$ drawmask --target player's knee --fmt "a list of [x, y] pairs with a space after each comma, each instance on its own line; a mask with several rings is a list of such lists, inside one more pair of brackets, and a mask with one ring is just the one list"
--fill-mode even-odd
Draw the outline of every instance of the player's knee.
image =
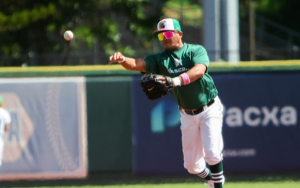
[[198, 174], [204, 170], [205, 169], [205, 165], [198, 165], [200, 164], [196, 165], [198, 164], [192, 165], [194, 164], [190, 164], [188, 165], [184, 165], [184, 168], [191, 174]]
[[194, 166], [190, 165], [188, 166], [184, 166], [187, 171], [191, 174], [197, 174], [196, 169], [195, 170]]
[[222, 153], [219, 152], [221, 151], [216, 151], [210, 150], [212, 151], [207, 152], [205, 157], [205, 161], [210, 165], [213, 165], [218, 163], [221, 162], [223, 157], [222, 158]]

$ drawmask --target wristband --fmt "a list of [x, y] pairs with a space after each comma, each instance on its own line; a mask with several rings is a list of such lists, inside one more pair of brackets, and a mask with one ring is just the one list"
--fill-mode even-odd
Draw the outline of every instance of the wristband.
[[172, 78], [174, 85], [174, 87], [179, 86], [181, 86], [181, 79], [178, 77], [174, 77], [176, 78]]
[[118, 63], [122, 63], [125, 62], [126, 59], [124, 55], [123, 57], [123, 60], [118, 62]]
[[183, 85], [186, 85], [190, 83], [190, 79], [188, 75], [185, 73], [181, 74], [180, 77], [181, 77], [183, 81]]

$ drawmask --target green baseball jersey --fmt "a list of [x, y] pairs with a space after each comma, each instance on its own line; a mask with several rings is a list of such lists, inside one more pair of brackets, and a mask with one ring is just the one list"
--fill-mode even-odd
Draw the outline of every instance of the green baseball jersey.
[[[152, 54], [144, 57], [146, 64], [146, 68], [147, 72], [173, 77], [176, 77], [185, 72], [189, 70], [197, 64], [204, 64], [208, 69], [209, 63], [209, 59], [206, 51], [204, 47], [200, 45], [197, 45], [184, 43], [183, 47], [175, 51], [166, 50], [160, 53]], [[200, 108], [204, 106], [218, 95], [218, 92], [212, 79], [207, 70], [204, 75], [204, 76], [189, 84], [176, 87], [171, 91], [178, 105], [184, 109], [189, 110]]]

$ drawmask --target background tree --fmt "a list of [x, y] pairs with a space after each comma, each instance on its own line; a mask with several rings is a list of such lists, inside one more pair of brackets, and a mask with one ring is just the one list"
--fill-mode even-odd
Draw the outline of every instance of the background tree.
[[[64, 40], [62, 36], [64, 31], [68, 29], [73, 30], [77, 39], [72, 42], [72, 48], [79, 50], [92, 47], [96, 38], [100, 44], [100, 49], [106, 53], [110, 53], [116, 48], [120, 49], [124, 48], [125, 54], [132, 55], [133, 51], [128, 47], [123, 47], [120, 42], [124, 27], [133, 35], [139, 36], [147, 41], [150, 37], [149, 30], [153, 31], [153, 27], [162, 14], [162, 8], [166, 1], [159, 0], [132, 0], [128, 1], [114, 0], [32, 0], [26, 1], [20, 0], [1, 0], [0, 5], [0, 54], [10, 56], [16, 57], [24, 55], [34, 56], [38, 54], [43, 54], [45, 55], [54, 53], [61, 54], [71, 45]], [[58, 63], [45, 58], [43, 62], [39, 61], [30, 65], [49, 65]], [[18, 66], [25, 62], [19, 61], [8, 61], [9, 63], [5, 66]], [[141, 47], [147, 47], [146, 43]]]
[[[297, 32], [300, 32], [300, 26], [299, 24], [295, 24], [295, 20], [300, 17], [300, 11], [299, 13], [298, 8], [300, 5], [300, 1], [298, 0], [283, 0], [285, 1], [277, 0], [278, 1], [270, 0], [254, 0], [255, 4], [255, 10], [256, 14], [260, 15], [266, 18], [282, 25], [288, 28]], [[249, 1], [251, 0], [240, 0], [240, 19], [244, 20], [244, 21], [248, 22], [249, 11]], [[280, 37], [285, 38], [287, 37], [286, 34], [274, 29], [274, 27], [269, 27], [267, 26], [263, 28], [269, 32]], [[298, 41], [298, 45], [299, 43], [300, 41]]]

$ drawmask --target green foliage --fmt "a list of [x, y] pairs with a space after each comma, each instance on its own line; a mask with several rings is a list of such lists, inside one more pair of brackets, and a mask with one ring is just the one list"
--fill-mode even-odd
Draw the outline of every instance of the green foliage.
[[163, 11], [166, 16], [166, 17], [170, 17], [175, 18], [181, 21], [182, 23], [183, 24], [191, 26], [199, 26], [201, 25], [202, 17], [202, 10], [198, 3], [196, 1], [196, 3], [191, 0], [171, 0], [173, 1], [169, 1], [166, 3], [166, 7], [163, 8]]
[[[295, 19], [299, 18], [300, 16], [299, 8], [300, 6], [300, 1], [298, 0], [255, 0], [255, 9], [256, 13], [261, 15], [278, 23], [296, 31], [300, 32], [300, 26], [299, 24], [295, 24]], [[241, 19], [247, 19], [248, 13], [249, 4], [249, 0], [240, 0]], [[272, 31], [275, 32], [277, 31]]]
[[[75, 33], [75, 38], [70, 44], [73, 51], [92, 50], [96, 39], [100, 44], [100, 50], [103, 50], [105, 54], [109, 55], [116, 50], [124, 50], [124, 55], [134, 55], [133, 47], [127, 46], [123, 46], [121, 40], [126, 28], [130, 34], [140, 37], [138, 41], [147, 40], [152, 37], [149, 31], [155, 25], [162, 14], [161, 10], [166, 1], [150, 0], [130, 0], [126, 1], [118, 0], [45, 0], [41, 1], [35, 0], [28, 1], [16, 0], [2, 0], [0, 3], [0, 56], [6, 55], [18, 57], [33, 52], [36, 54], [50, 54], [54, 53], [61, 54], [66, 50], [66, 42], [62, 37], [65, 30], [71, 30]], [[146, 48], [143, 42], [139, 42], [140, 48]], [[38, 62], [39, 65], [46, 65], [48, 63]], [[23, 62], [19, 63], [14, 65], [19, 65]]]
[[[32, 0], [28, 1], [18, 0], [0, 0], [0, 65], [5, 66], [20, 66], [25, 60], [6, 63], [5, 61], [1, 60], [1, 56], [13, 56], [16, 58], [26, 57], [29, 53], [37, 55], [61, 54], [70, 53], [71, 48], [73, 53], [80, 53], [84, 51], [89, 51], [93, 52], [94, 45], [98, 40], [99, 48], [99, 52], [107, 56], [111, 55], [114, 51], [122, 51], [126, 56], [141, 55], [139, 52], [150, 53], [153, 51], [153, 42], [158, 43], [153, 40], [152, 31], [156, 29], [156, 24], [161, 18], [170, 17], [174, 17], [180, 20], [184, 24], [192, 26], [197, 26], [201, 23], [197, 21], [201, 17], [202, 13], [196, 0], [123, 0]], [[67, 30], [73, 30], [75, 38], [70, 42], [66, 42], [63, 38], [63, 33]], [[35, 65], [52, 65], [50, 61], [40, 59]], [[182, 14], [179, 12], [183, 10]]]
[[299, 24], [295, 24], [295, 19], [299, 18], [300, 16], [299, 8], [300, 6], [300, 1], [298, 0], [287, 0], [283, 1], [265, 0], [257, 0], [256, 4], [256, 8], [257, 12], [279, 23], [297, 31], [300, 31], [300, 26]]
[[[273, 43], [269, 47], [280, 51], [276, 55], [272, 54], [276, 59], [275, 55], [281, 56], [281, 58], [296, 59], [298, 58], [298, 51], [300, 43], [300, 37], [298, 37], [300, 33], [300, 24], [295, 24], [295, 20], [300, 16], [300, 12], [297, 10], [300, 5], [300, 1], [298, 0], [252, 0], [254, 3], [255, 17], [256, 17], [255, 21], [256, 29], [260, 29], [266, 33], [269, 33], [279, 39], [276, 40], [273, 36]], [[244, 21], [249, 23], [249, 4], [250, 0], [240, 0], [240, 20]], [[259, 42], [263, 42], [264, 40], [262, 32], [256, 35]], [[258, 17], [261, 16], [267, 19], [272, 23], [267, 22]], [[276, 23], [280, 26], [273, 26], [272, 22]], [[294, 33], [298, 33], [298, 35], [294, 35]]]

